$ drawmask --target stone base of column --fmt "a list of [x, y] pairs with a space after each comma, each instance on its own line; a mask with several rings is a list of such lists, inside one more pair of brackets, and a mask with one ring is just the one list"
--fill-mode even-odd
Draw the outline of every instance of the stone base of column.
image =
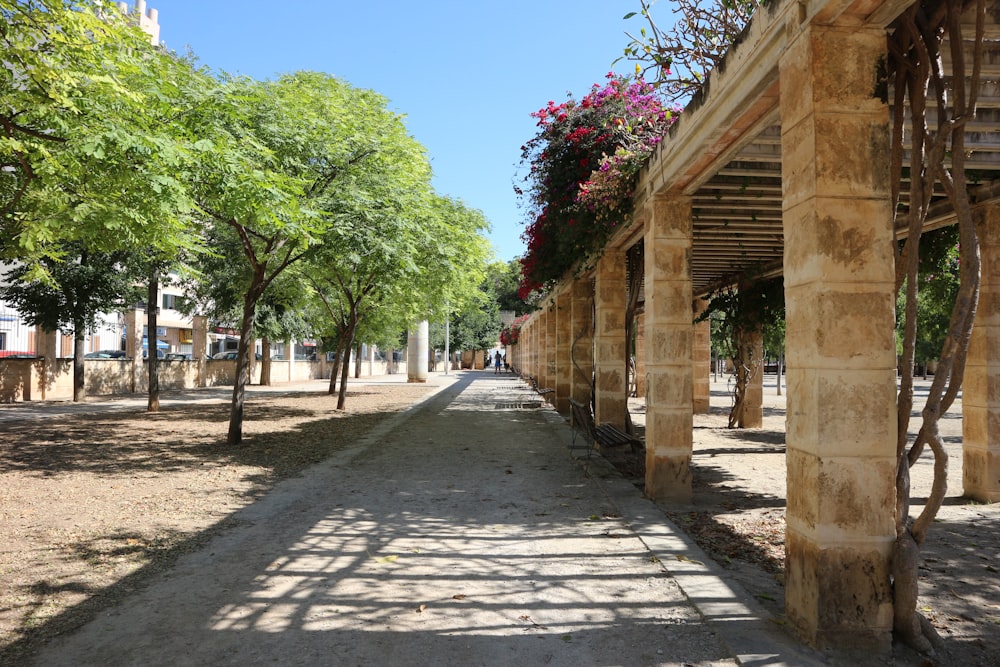
[[[892, 593], [889, 581], [889, 557], [875, 549], [854, 548], [847, 546], [820, 549], [811, 541], [789, 528], [786, 533], [786, 556], [798, 560], [794, 567], [786, 567], [786, 611], [790, 626], [808, 644], [819, 649], [838, 649], [867, 650], [873, 654], [886, 655], [892, 648]], [[819, 610], [807, 615], [796, 615], [797, 608]], [[836, 618], [823, 618], [823, 610], [835, 612]], [[871, 618], [871, 610], [876, 610], [875, 617]]]
[[972, 446], [967, 443], [963, 449], [963, 487], [964, 495], [979, 502], [1000, 502], [1000, 452]]

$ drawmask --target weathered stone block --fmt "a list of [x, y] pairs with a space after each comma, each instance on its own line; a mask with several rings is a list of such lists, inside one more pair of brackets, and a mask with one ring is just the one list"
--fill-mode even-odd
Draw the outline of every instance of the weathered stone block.
[[787, 377], [788, 393], [786, 439], [789, 449], [793, 448], [824, 456], [880, 456], [893, 454], [896, 434], [895, 375], [891, 369], [867, 371], [838, 371], [795, 369], [790, 367]]
[[691, 362], [693, 332], [689, 324], [688, 326], [651, 326], [647, 332], [647, 365], [662, 364], [685, 366], [689, 366]]
[[1000, 450], [994, 449], [964, 447], [963, 452], [963, 490], [965, 495], [981, 502], [1000, 502]]
[[689, 456], [692, 449], [693, 438], [692, 434], [693, 424], [693, 418], [690, 408], [685, 407], [680, 409], [663, 406], [650, 406], [647, 410], [645, 438], [648, 462], [650, 453], [655, 451], [658, 456]]
[[680, 367], [665, 367], [649, 368], [647, 376], [647, 406], [652, 405], [660, 407], [676, 409], [678, 408], [690, 410], [693, 393], [692, 376], [689, 367], [682, 366]]
[[819, 460], [815, 455], [805, 451], [789, 448], [786, 455], [787, 480], [786, 485], [787, 509], [789, 532], [793, 523], [798, 530], [815, 538], [815, 531], [819, 515], [819, 496], [818, 492]]
[[648, 278], [645, 284], [646, 296], [645, 309], [647, 324], [650, 328], [666, 325], [690, 327], [692, 320], [690, 308], [692, 290], [690, 281], [650, 281]]
[[690, 243], [692, 227], [690, 198], [681, 197], [671, 197], [655, 196], [647, 208], [649, 214], [646, 228], [648, 236], [658, 239], [667, 239], [674, 238]]
[[892, 603], [889, 575], [889, 558], [883, 545], [852, 544], [824, 547], [789, 528], [786, 537], [786, 614], [790, 625], [806, 642], [818, 648], [868, 647], [879, 652], [888, 651], [891, 645]]
[[814, 118], [815, 142], [816, 195], [822, 197], [865, 197], [882, 197], [888, 202], [889, 193], [890, 151], [890, 136], [887, 111], [882, 106], [879, 113], [872, 117], [859, 116], [858, 114], [842, 115], [819, 114]]
[[647, 449], [645, 488], [645, 493], [649, 498], [659, 501], [666, 501], [682, 503], [689, 503], [692, 496], [690, 464], [690, 456], [682, 457], [658, 456]]
[[891, 291], [878, 292], [864, 291], [860, 285], [856, 291], [829, 292], [818, 286], [814, 289], [801, 288], [788, 290], [791, 316], [787, 318], [788, 361], [790, 366], [839, 369], [895, 368], [895, 345], [892, 328], [894, 303]]
[[819, 505], [818, 527], [823, 539], [835, 541], [856, 539], [865, 536], [885, 540], [894, 535], [894, 519], [896, 459], [894, 453], [887, 457], [822, 457], [819, 463], [817, 488], [820, 500]]
[[845, 200], [815, 198], [783, 213], [785, 285], [786, 290], [799, 285], [821, 281], [827, 284], [853, 284], [858, 291], [871, 291], [873, 283], [893, 282], [892, 268], [894, 264], [888, 200], [863, 199]]

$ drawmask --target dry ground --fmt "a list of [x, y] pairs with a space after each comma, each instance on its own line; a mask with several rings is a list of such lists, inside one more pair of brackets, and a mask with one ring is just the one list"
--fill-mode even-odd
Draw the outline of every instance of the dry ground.
[[[724, 382], [712, 385], [711, 414], [695, 415], [692, 469], [694, 500], [688, 508], [665, 508], [672, 520], [692, 537], [755, 596], [780, 624], [784, 616], [784, 547], [786, 483], [785, 455], [785, 395], [777, 396], [773, 375], [766, 379], [763, 426], [759, 429], [737, 430], [726, 428], [730, 399]], [[948, 495], [921, 551], [919, 609], [928, 617], [946, 642], [948, 653], [935, 660], [925, 660], [898, 646], [896, 665], [973, 667], [1000, 667], [1000, 504], [984, 505], [962, 498], [961, 405], [959, 400], [939, 423], [949, 455]], [[922, 509], [932, 481], [932, 459], [928, 450], [911, 472], [913, 517]], [[644, 462], [619, 459], [622, 470], [640, 485]], [[643, 399], [629, 399], [634, 421], [641, 430], [645, 424]], [[917, 381], [917, 401], [910, 429], [918, 427], [919, 401], [926, 393], [927, 381]]]
[[36, 645], [79, 625], [138, 586], [147, 578], [231, 523], [227, 516], [267, 492], [274, 484], [331, 455], [392, 414], [406, 408], [431, 390], [425, 385], [374, 384], [349, 390], [345, 412], [335, 411], [337, 397], [321, 393], [248, 393], [243, 446], [226, 446], [229, 406], [223, 403], [165, 407], [157, 415], [138, 410], [100, 414], [52, 416], [37, 420], [3, 422], [0, 426], [0, 521], [3, 542], [0, 552], [0, 665], [20, 664]]
[[[407, 407], [430, 391], [422, 385], [365, 385], [349, 392], [346, 412], [335, 412], [335, 398], [322, 393], [284, 393], [250, 394], [243, 447], [224, 446], [229, 406], [215, 403], [166, 408], [154, 416], [139, 410], [97, 415], [78, 415], [0, 423], [0, 582], [0, 664], [21, 664], [34, 646], [81, 624], [143, 583], [146, 578], [232, 523], [231, 513], [267, 492], [276, 483], [348, 445], [391, 413]], [[783, 608], [784, 504], [784, 402], [769, 398], [763, 429], [739, 433], [725, 429], [725, 399], [713, 395], [713, 414], [696, 417], [693, 469], [696, 501], [689, 507], [669, 509], [670, 516], [739, 579], [781, 623]], [[1000, 666], [1000, 505], [980, 506], [960, 499], [960, 453], [952, 464], [952, 491], [925, 548], [921, 576], [921, 607], [947, 639], [951, 653], [935, 663], [908, 656], [895, 664]], [[954, 455], [960, 451], [960, 420], [950, 415], [948, 439]], [[642, 460], [618, 460], [623, 470], [641, 484]], [[634, 404], [639, 427], [643, 417], [640, 405]]]

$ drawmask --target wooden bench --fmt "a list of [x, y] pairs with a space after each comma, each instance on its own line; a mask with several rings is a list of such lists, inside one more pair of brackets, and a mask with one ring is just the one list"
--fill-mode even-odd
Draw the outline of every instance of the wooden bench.
[[629, 445], [634, 452], [641, 452], [644, 448], [643, 441], [623, 432], [611, 424], [596, 425], [589, 403], [585, 404], [570, 398], [572, 413], [571, 425], [573, 429], [573, 438], [571, 447], [575, 448], [577, 433], [581, 433], [590, 438], [590, 442], [587, 446], [589, 458], [593, 451], [595, 444], [603, 448], [615, 448]]
[[538, 394], [543, 396], [547, 394], [555, 392], [555, 389], [551, 388], [542, 388], [538, 386], [537, 378], [528, 375], [525, 379], [530, 385], [533, 391], [534, 391]]

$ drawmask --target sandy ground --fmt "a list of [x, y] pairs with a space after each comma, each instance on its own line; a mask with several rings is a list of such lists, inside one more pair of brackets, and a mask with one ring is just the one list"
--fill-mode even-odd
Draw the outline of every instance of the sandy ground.
[[[694, 501], [690, 507], [666, 507], [667, 514], [702, 545], [781, 621], [783, 617], [784, 522], [786, 493], [785, 448], [785, 387], [778, 396], [773, 374], [765, 379], [763, 428], [740, 431], [725, 428], [730, 398], [725, 381], [712, 382], [711, 413], [694, 417], [694, 450], [693, 459]], [[984, 505], [962, 498], [961, 404], [958, 400], [940, 422], [949, 455], [948, 495], [922, 550], [919, 609], [930, 618], [946, 642], [949, 654], [930, 664], [999, 666], [1000, 658], [1000, 504]], [[934, 464], [928, 450], [912, 470], [912, 516], [922, 511], [931, 484]], [[640, 399], [630, 399], [630, 410], [638, 427], [644, 425], [644, 402]], [[921, 408], [930, 382], [917, 380], [915, 413]], [[922, 664], [922, 660], [910, 654], [901, 664]], [[920, 423], [914, 417], [911, 430]]]
[[[225, 390], [178, 396], [153, 417], [143, 412], [141, 400], [123, 410], [106, 403], [84, 406], [60, 417], [38, 416], [25, 406], [0, 406], [0, 520], [4, 540], [0, 553], [0, 664], [27, 664], [31, 655], [57, 637], [138, 594], [154, 576], [172, 569], [181, 558], [200, 553], [210, 541], [242, 527], [241, 509], [259, 505], [278, 485], [351, 450], [364, 435], [427, 394], [428, 388], [389, 380], [351, 389], [346, 412], [336, 412], [321, 383], [306, 392], [255, 388], [247, 414], [246, 446], [234, 451], [223, 448], [227, 411]], [[740, 432], [725, 429], [726, 385], [713, 385], [713, 413], [695, 418], [694, 503], [660, 509], [691, 536], [770, 613], [775, 625], [783, 623], [784, 447], [784, 398], [775, 395], [772, 378], [768, 379], [764, 428]], [[1000, 506], [975, 505], [961, 499], [960, 418], [956, 408], [942, 423], [952, 456], [948, 499], [925, 546], [921, 571], [921, 610], [931, 618], [948, 643], [948, 655], [931, 663], [898, 649], [895, 665], [1000, 665]], [[467, 464], [441, 484], [444, 497], [498, 465], [502, 481], [517, 473], [518, 458], [494, 452], [477, 468]], [[914, 469], [915, 512], [926, 492], [930, 462], [927, 458]], [[523, 489], [510, 498], [490, 498], [510, 511], [526, 512]], [[471, 420], [457, 426], [464, 437], [474, 438], [483, 425]], [[382, 459], [357, 459], [377, 481]], [[633, 400], [630, 406], [640, 429], [644, 420], [642, 400]], [[420, 544], [374, 558], [403, 557]], [[519, 622], [533, 628], [543, 625], [534, 614]], [[618, 461], [627, 474], [635, 474], [636, 462]], [[523, 521], [552, 511], [542, 508], [524, 515]], [[550, 502], [558, 507], [574, 501], [554, 497]], [[411, 460], [410, 471], [425, 461]]]

